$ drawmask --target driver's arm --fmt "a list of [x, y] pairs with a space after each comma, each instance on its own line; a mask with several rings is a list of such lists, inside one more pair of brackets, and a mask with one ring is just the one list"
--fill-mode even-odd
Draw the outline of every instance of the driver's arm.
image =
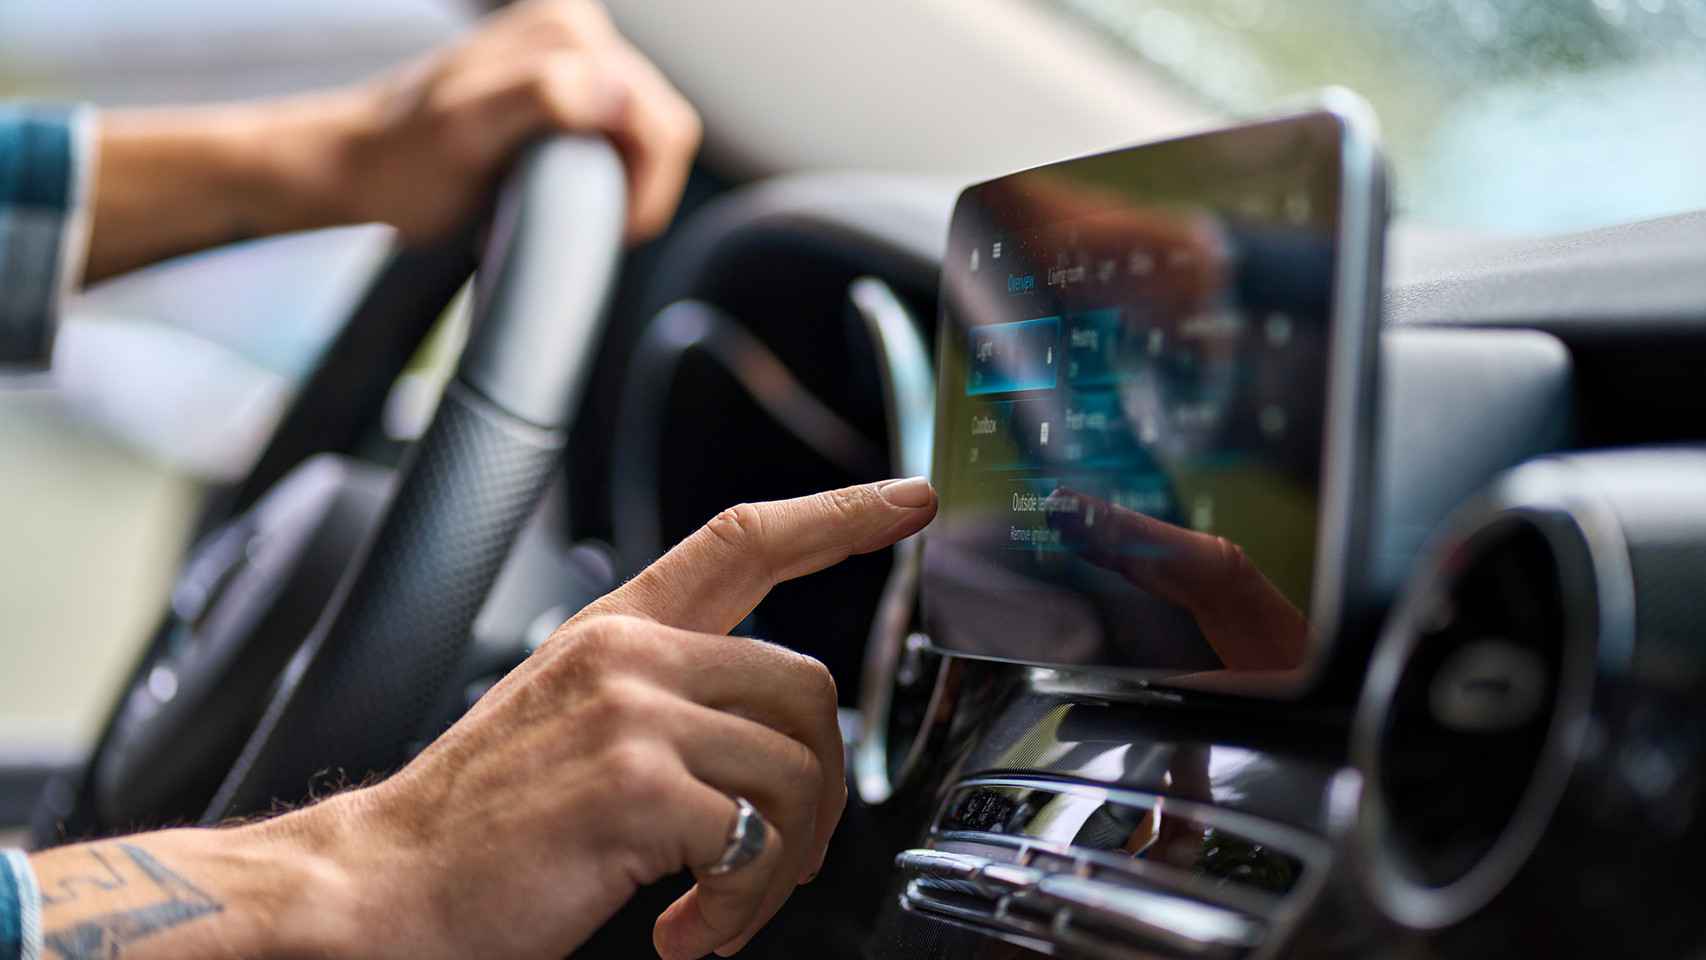
[[198, 107], [99, 112], [87, 279], [94, 280], [166, 257], [240, 238], [345, 223], [379, 221], [397, 226], [406, 240], [424, 240], [448, 230], [473, 212], [522, 142], [551, 131], [604, 133], [622, 150], [630, 177], [630, 237], [640, 238], [659, 231], [674, 210], [701, 134], [697, 115], [660, 72], [619, 35], [602, 9], [591, 0], [528, 0], [489, 18], [464, 39], [401, 68], [357, 86], [290, 98]]
[[123, 272], [156, 260], [244, 237], [355, 222], [383, 221], [399, 228], [405, 241], [429, 240], [470, 217], [522, 143], [550, 132], [586, 132], [607, 135], [625, 157], [629, 183], [629, 237], [638, 240], [661, 230], [675, 209], [701, 134], [698, 116], [655, 67], [626, 42], [594, 0], [527, 0], [487, 19], [463, 40], [363, 84], [297, 97], [210, 106], [99, 111], [86, 107], [0, 103], [0, 366], [43, 366], [49, 360], [62, 293], [84, 282]]
[[[595, 930], [641, 886], [688, 868], [699, 883], [657, 919], [654, 945], [669, 960], [738, 950], [818, 868], [847, 799], [834, 684], [820, 662], [769, 644], [725, 635], [778, 583], [887, 545], [922, 528], [935, 513], [935, 494], [921, 477], [727, 510], [631, 581], [564, 624], [538, 652], [484, 696], [467, 716], [391, 779], [264, 822], [227, 828], [174, 830], [65, 847], [29, 858], [40, 892], [43, 957], [306, 956], [453, 958], [473, 956], [562, 957]], [[736, 809], [732, 796], [748, 797], [768, 822], [767, 844], [756, 860], [720, 876], [704, 870], [723, 853]]]

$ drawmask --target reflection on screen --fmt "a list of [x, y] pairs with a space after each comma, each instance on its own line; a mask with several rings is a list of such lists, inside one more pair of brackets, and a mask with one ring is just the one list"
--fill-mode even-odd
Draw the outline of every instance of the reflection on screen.
[[1330, 119], [1309, 118], [1070, 161], [969, 189], [956, 211], [944, 281], [936, 471], [943, 512], [927, 543], [925, 608], [935, 642], [951, 650], [1036, 662], [1102, 665], [1168, 672], [1289, 669], [1299, 665], [1305, 652], [1318, 513], [1337, 193], [1337, 138]]

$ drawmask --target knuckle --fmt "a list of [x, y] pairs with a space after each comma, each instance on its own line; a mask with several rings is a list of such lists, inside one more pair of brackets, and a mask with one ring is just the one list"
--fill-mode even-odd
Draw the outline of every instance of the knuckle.
[[578, 37], [568, 16], [563, 10], [565, 3], [555, 3], [544, 8], [541, 15], [534, 18], [528, 25], [528, 30], [533, 38], [546, 41], [555, 45], [572, 45], [577, 41]]
[[822, 762], [814, 751], [802, 744], [796, 744], [788, 763], [788, 775], [794, 786], [807, 795], [813, 797], [817, 796], [821, 791], [826, 773]]
[[527, 81], [527, 92], [537, 106], [551, 107], [557, 102], [559, 91], [571, 84], [574, 75], [579, 68], [580, 61], [578, 57], [566, 54], [560, 54], [543, 59], [532, 69]]
[[656, 720], [658, 710], [655, 697], [650, 690], [640, 683], [614, 677], [603, 677], [579, 708], [580, 722], [591, 732], [610, 737], [614, 737], [646, 727], [648, 719]]
[[594, 664], [605, 665], [625, 663], [636, 654], [636, 647], [642, 646], [645, 635], [634, 618], [618, 614], [605, 614], [587, 620], [571, 633], [569, 645], [574, 655]]
[[526, 80], [527, 95], [537, 104], [542, 105], [549, 104], [553, 99], [555, 94], [557, 63], [555, 57], [541, 62], [532, 68]]
[[610, 27], [608, 15], [602, 6], [592, 0], [559, 0], [546, 6], [540, 24], [555, 37], [570, 42], [585, 41], [595, 37]]
[[833, 821], [838, 823], [846, 810], [849, 797], [849, 788], [845, 778], [840, 778], [839, 783], [839, 788], [837, 792], [837, 800], [833, 810]]
[[609, 788], [604, 794], [620, 804], [623, 810], [650, 810], [654, 816], [657, 808], [668, 800], [671, 782], [671, 767], [667, 752], [659, 746], [633, 739], [622, 739], [611, 744], [604, 753], [601, 771]]
[[832, 713], [837, 709], [839, 702], [838, 688], [832, 672], [821, 660], [801, 654], [803, 662], [804, 687], [812, 705], [819, 711], [826, 710]]
[[558, 29], [571, 32], [583, 15], [582, 9], [585, 5], [585, 0], [553, 0], [542, 8], [544, 13], [543, 19]]
[[585, 666], [602, 664], [617, 641], [615, 626], [608, 617], [598, 617], [577, 623], [562, 632], [560, 646], [564, 657], [572, 658]]
[[1216, 544], [1219, 560], [1225, 570], [1231, 573], [1241, 572], [1250, 564], [1247, 556], [1241, 546], [1222, 536], [1216, 536]]
[[746, 551], [755, 549], [762, 542], [764, 525], [762, 512], [757, 505], [750, 503], [741, 503], [721, 511], [706, 526], [707, 533], [733, 551]]
[[458, 141], [461, 126], [470, 113], [466, 101], [451, 83], [442, 82], [431, 85], [416, 103], [417, 115], [421, 120], [427, 131], [435, 141]]
[[782, 831], [773, 824], [766, 822], [766, 841], [765, 848], [759, 858], [762, 863], [772, 864], [786, 862], [789, 845]]
[[863, 487], [850, 487], [829, 491], [823, 494], [828, 509], [839, 519], [851, 519], [857, 516], [867, 504], [867, 490]]
[[575, 0], [569, 4], [568, 15], [576, 27], [581, 30], [583, 36], [602, 36], [612, 31], [613, 27], [609, 14], [605, 7], [596, 0]]
[[556, 696], [576, 694], [590, 683], [595, 683], [601, 672], [603, 658], [598, 649], [602, 641], [597, 635], [598, 631], [589, 625], [572, 621], [563, 625], [529, 658], [529, 662], [535, 664], [539, 681]]
[[697, 150], [703, 139], [703, 122], [699, 114], [684, 101], [680, 101], [667, 126], [666, 138], [668, 145], [686, 154], [690, 154]]
[[747, 916], [744, 910], [716, 909], [701, 912], [702, 920], [705, 927], [717, 941], [730, 940], [736, 937], [743, 931]]
[[621, 613], [597, 613], [584, 619], [578, 617], [562, 626], [548, 642], [553, 660], [577, 675], [598, 678], [654, 675], [653, 669], [668, 674], [690, 666], [692, 651], [670, 642], [659, 633], [662, 629], [656, 621]]

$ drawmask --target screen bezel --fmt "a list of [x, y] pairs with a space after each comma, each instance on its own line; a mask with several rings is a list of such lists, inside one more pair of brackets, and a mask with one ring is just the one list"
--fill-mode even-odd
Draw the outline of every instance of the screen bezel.
[[[1272, 699], [1296, 699], [1315, 689], [1342, 635], [1364, 616], [1368, 599], [1374, 470], [1374, 426], [1378, 418], [1378, 342], [1384, 233], [1387, 219], [1384, 165], [1372, 112], [1363, 100], [1343, 90], [1322, 93], [1310, 107], [1259, 121], [1159, 142], [1172, 148], [1200, 142], [1213, 155], [1218, 140], [1259, 127], [1332, 121], [1339, 135], [1338, 223], [1330, 305], [1326, 403], [1308, 647], [1301, 665], [1285, 671], [1218, 672], [1154, 679], [1141, 669], [1017, 659], [931, 646], [940, 655], [1076, 671], [1128, 682], [1136, 689], [1166, 688]], [[1076, 158], [968, 186], [957, 197], [948, 233], [937, 327], [937, 412], [951, 410], [950, 384], [955, 381], [942, 366], [948, 356], [950, 286], [966, 267], [954, 253], [953, 238], [982, 191], [1016, 177], [1089, 158]], [[951, 441], [939, 422], [935, 431], [933, 473], [940, 475]], [[1147, 150], [1160, 144], [1144, 144], [1093, 155], [1100, 158]]]

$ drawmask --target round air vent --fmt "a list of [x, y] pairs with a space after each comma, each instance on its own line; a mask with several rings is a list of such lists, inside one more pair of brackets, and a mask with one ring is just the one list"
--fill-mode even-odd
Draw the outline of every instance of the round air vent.
[[1413, 577], [1392, 617], [1372, 665], [1357, 719], [1354, 750], [1364, 783], [1353, 849], [1371, 898], [1388, 916], [1432, 941], [1437, 956], [1684, 955], [1706, 946], [1706, 916], [1697, 908], [1698, 868], [1706, 848], [1706, 681], [1706, 450], [1676, 448], [1601, 452], [1539, 459], [1507, 473], [1481, 500], [1462, 510]]
[[1597, 651], [1626, 648], [1632, 627], [1627, 556], [1615, 518], [1598, 498], [1579, 496], [1579, 476], [1565, 461], [1540, 461], [1511, 472], [1486, 498], [1464, 511], [1412, 581], [1389, 623], [1366, 684], [1356, 732], [1357, 759], [1365, 780], [1358, 836], [1374, 899], [1394, 920], [1419, 929], [1447, 926], [1480, 909], [1509, 882], [1547, 828], [1578, 755], [1590, 708]]

